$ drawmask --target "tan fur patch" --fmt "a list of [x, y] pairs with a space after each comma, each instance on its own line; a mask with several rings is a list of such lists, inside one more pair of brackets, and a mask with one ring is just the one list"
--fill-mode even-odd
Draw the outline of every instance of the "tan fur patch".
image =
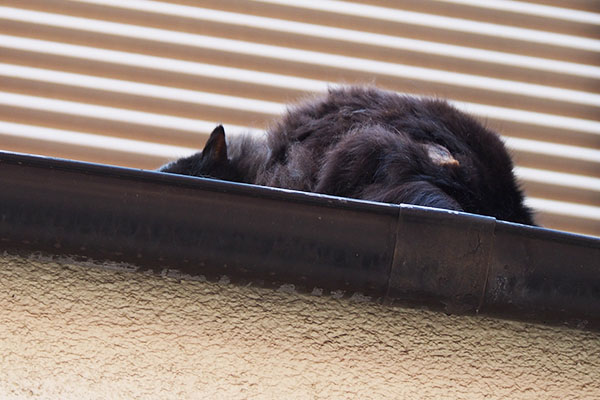
[[436, 164], [442, 166], [459, 166], [459, 163], [445, 147], [440, 145], [431, 143], [428, 143], [424, 145], [426, 147], [429, 158]]

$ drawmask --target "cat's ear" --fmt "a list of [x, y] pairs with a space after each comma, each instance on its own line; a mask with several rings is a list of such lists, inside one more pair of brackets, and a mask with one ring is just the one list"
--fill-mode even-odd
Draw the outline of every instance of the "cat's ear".
[[218, 125], [212, 132], [209, 138], [204, 147], [202, 154], [203, 159], [209, 159], [213, 162], [217, 163], [221, 163], [227, 161], [227, 146], [225, 137], [225, 133], [224, 129], [222, 125]]

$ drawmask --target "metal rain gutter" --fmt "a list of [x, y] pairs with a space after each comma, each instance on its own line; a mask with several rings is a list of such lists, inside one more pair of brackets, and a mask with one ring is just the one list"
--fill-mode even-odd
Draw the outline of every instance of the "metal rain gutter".
[[560, 324], [589, 329], [600, 329], [600, 238], [590, 237], [500, 221], [490, 217], [415, 206], [386, 204], [228, 182], [13, 153], [0, 152], [0, 252], [25, 256], [39, 254], [61, 258], [130, 264], [138, 271], [164, 272], [216, 280], [225, 276], [233, 283], [277, 287], [283, 284], [293, 285], [297, 291], [334, 293], [348, 296], [359, 293], [376, 301], [441, 310], [449, 313], [472, 314], [477, 313], [505, 318]]

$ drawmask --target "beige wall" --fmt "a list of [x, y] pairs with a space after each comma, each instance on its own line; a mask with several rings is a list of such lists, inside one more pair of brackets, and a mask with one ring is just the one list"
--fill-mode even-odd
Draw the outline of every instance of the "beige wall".
[[25, 260], [6, 256], [0, 259], [0, 398], [396, 398], [600, 399], [600, 334], [484, 318], [450, 316], [420, 310], [389, 308], [374, 304], [223, 284], [187, 281], [66, 264]]

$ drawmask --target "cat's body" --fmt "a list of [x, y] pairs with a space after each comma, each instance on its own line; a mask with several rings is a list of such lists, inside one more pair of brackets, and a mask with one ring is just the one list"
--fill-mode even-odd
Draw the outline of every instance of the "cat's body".
[[415, 98], [372, 88], [351, 87], [330, 90], [328, 94], [310, 100], [291, 108], [282, 118], [268, 129], [265, 141], [244, 137], [235, 137], [226, 145], [222, 127], [216, 127], [203, 152], [161, 167], [161, 171], [200, 176], [391, 203], [407, 203], [462, 211], [493, 216], [499, 219], [533, 225], [531, 213], [523, 204], [523, 197], [512, 171], [512, 161], [498, 135], [487, 129], [471, 117], [457, 110], [443, 100]]

